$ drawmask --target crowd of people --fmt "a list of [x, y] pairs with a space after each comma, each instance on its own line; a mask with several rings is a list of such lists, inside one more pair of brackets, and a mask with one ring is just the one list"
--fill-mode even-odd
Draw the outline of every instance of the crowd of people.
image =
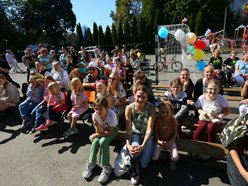
[[[183, 136], [182, 131], [182, 120], [189, 116], [190, 109], [194, 108], [199, 125], [191, 138], [198, 140], [203, 140], [207, 129], [207, 142], [217, 142], [216, 133], [216, 126], [223, 122], [223, 118], [230, 113], [229, 102], [224, 98], [222, 84], [228, 87], [232, 85], [232, 80], [235, 79], [238, 85], [242, 87], [241, 96], [245, 98], [240, 103], [240, 116], [246, 115], [248, 110], [247, 88], [248, 84], [248, 52], [244, 53], [241, 59], [236, 57], [237, 51], [232, 51], [229, 57], [224, 62], [220, 56], [220, 50], [216, 49], [213, 53], [208, 65], [204, 68], [203, 77], [194, 84], [190, 77], [190, 70], [184, 67], [175, 79], [171, 81], [170, 86], [164, 94], [164, 98], [155, 99], [154, 93], [152, 89], [152, 82], [142, 70], [133, 69], [131, 64], [135, 57], [136, 50], [128, 52], [124, 45], [121, 51], [117, 46], [112, 52], [112, 59], [106, 52], [98, 52], [94, 63], [91, 58], [82, 46], [78, 53], [73, 47], [67, 48], [62, 46], [60, 55], [56, 55], [56, 49], [41, 48], [35, 55], [28, 47], [24, 52], [22, 60], [27, 72], [27, 89], [23, 91], [24, 95], [20, 102], [19, 84], [13, 81], [9, 75], [9, 70], [14, 67], [14, 72], [21, 71], [11, 50], [6, 50], [6, 55], [0, 55], [0, 104], [1, 118], [0, 129], [4, 130], [3, 114], [13, 107], [18, 107], [22, 120], [21, 130], [29, 129], [29, 134], [49, 130], [50, 126], [60, 121], [62, 117], [67, 116], [71, 127], [62, 135], [66, 138], [78, 133], [77, 122], [89, 109], [93, 110], [92, 121], [95, 132], [88, 137], [92, 145], [83, 175], [86, 180], [90, 177], [97, 163], [97, 154], [100, 149], [100, 163], [102, 171], [98, 179], [99, 183], [105, 183], [111, 174], [110, 155], [109, 145], [116, 136], [119, 128], [126, 129], [126, 144], [121, 151], [126, 150], [129, 161], [119, 160], [119, 167], [115, 166], [115, 174], [121, 171], [130, 173], [132, 184], [139, 184], [139, 165], [143, 168], [147, 167], [151, 159], [157, 160], [162, 149], [169, 150], [171, 158], [170, 169], [176, 170], [176, 162], [179, 158], [176, 143], [176, 139]], [[123, 162], [131, 165], [126, 168]], [[93, 94], [93, 100], [89, 97]]]

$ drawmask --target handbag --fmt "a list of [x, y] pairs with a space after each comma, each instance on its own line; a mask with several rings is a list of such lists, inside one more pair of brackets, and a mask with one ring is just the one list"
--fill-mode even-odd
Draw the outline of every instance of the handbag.
[[122, 149], [117, 156], [115, 160], [114, 167], [114, 172], [117, 177], [119, 177], [124, 174], [128, 171], [128, 167], [131, 166], [131, 157], [126, 146], [126, 144]]

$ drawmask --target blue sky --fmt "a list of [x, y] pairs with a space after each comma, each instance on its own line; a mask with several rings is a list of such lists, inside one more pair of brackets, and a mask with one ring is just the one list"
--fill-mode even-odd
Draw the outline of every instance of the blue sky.
[[107, 24], [111, 27], [112, 23], [112, 19], [110, 15], [111, 10], [115, 11], [115, 0], [71, 0], [71, 2], [73, 6], [73, 11], [76, 16], [77, 19], [77, 23], [80, 23], [82, 27], [83, 26], [85, 25], [91, 29], [93, 32], [92, 27], [93, 29], [93, 24], [95, 21], [98, 27], [100, 24], [105, 32]]

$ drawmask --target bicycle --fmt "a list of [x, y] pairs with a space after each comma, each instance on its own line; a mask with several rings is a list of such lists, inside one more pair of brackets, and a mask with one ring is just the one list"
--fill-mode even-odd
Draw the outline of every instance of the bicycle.
[[[170, 68], [175, 72], [179, 72], [183, 67], [183, 63], [179, 61], [177, 61], [175, 60], [175, 56], [173, 57], [169, 60], [165, 61], [159, 61], [158, 64], [158, 71], [160, 72], [164, 70], [164, 71], [168, 71], [169, 66], [170, 64]], [[153, 66], [153, 69], [156, 69], [156, 62]]]

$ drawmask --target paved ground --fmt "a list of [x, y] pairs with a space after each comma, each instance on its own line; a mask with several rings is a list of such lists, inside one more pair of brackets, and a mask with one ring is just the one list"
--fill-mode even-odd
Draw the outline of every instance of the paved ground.
[[[93, 128], [88, 125], [79, 125], [79, 133], [72, 137], [66, 140], [61, 138], [62, 134], [68, 127], [68, 123], [52, 126], [50, 131], [42, 133], [29, 134], [21, 133], [17, 130], [20, 125], [20, 118], [16, 113], [8, 114], [8, 126], [5, 130], [0, 132], [0, 173], [1, 177], [0, 181], [0, 185], [5, 186], [33, 186], [76, 185], [99, 185], [97, 179], [101, 169], [97, 168], [93, 176], [90, 180], [84, 180], [81, 176], [81, 174], [89, 155], [90, 145], [88, 138], [89, 134], [93, 132]], [[180, 186], [193, 186], [206, 185], [219, 186], [230, 185], [226, 173], [226, 165], [224, 161], [218, 161], [214, 160], [202, 161], [192, 159], [183, 153], [180, 154], [180, 159], [177, 165], [177, 170], [173, 172], [168, 169], [168, 153], [163, 153], [158, 161], [154, 161], [150, 163], [147, 169], [141, 171], [141, 176], [140, 185], [157, 185]], [[121, 178], [117, 178], [113, 174], [107, 185], [131, 185], [129, 176], [125, 175]], [[178, 74], [170, 73], [160, 75], [161, 83], [169, 82]], [[20, 83], [26, 80], [26, 74], [15, 74], [11, 73], [11, 77]], [[111, 164], [113, 165], [114, 159], [118, 154], [112, 150], [115, 146], [111, 145]], [[238, 103], [230, 102], [231, 106], [236, 107]]]

